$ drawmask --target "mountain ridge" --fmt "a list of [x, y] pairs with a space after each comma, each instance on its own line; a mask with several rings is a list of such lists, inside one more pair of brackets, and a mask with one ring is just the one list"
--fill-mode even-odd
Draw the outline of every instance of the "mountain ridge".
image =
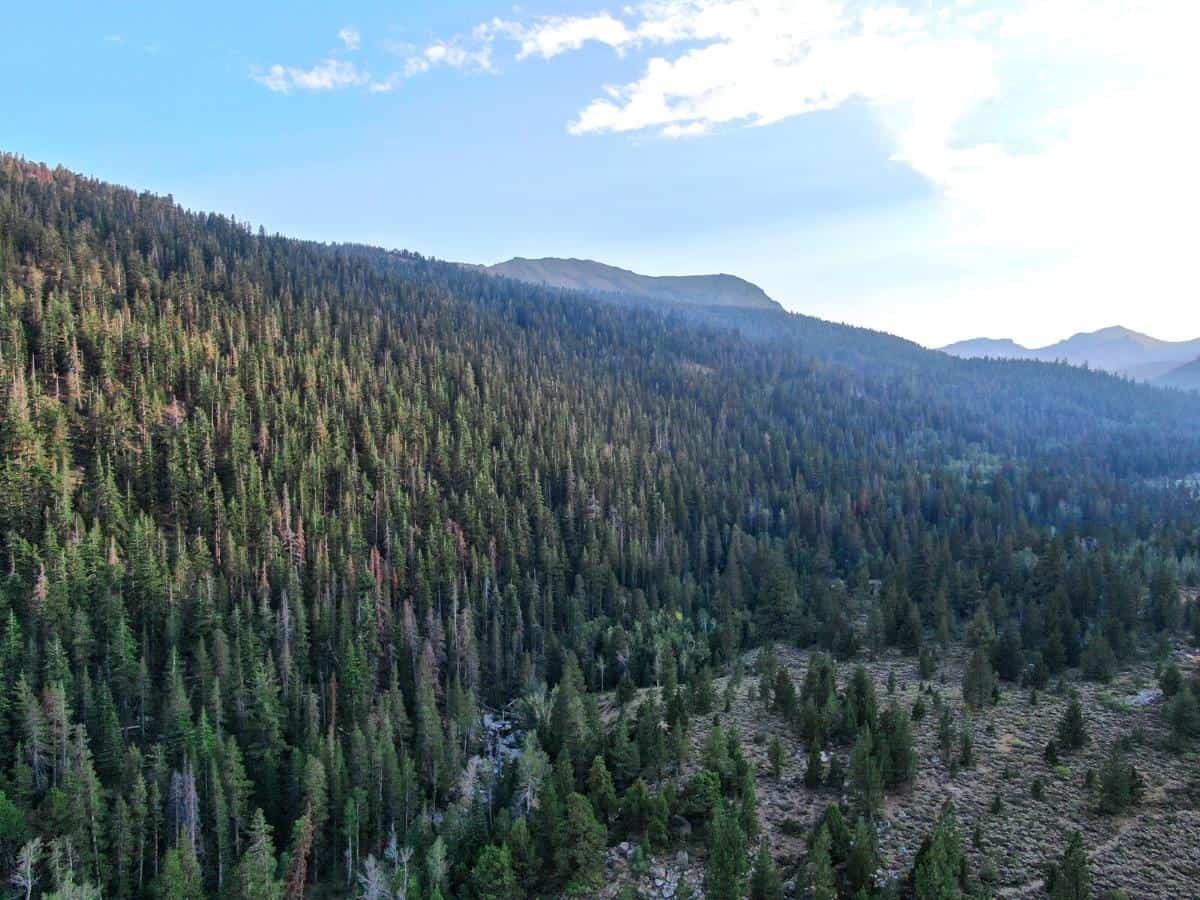
[[782, 310], [782, 306], [758, 286], [737, 276], [725, 273], [695, 275], [649, 276], [590, 259], [549, 257], [541, 258], [515, 257], [507, 261], [480, 268], [485, 272], [523, 282], [594, 293], [615, 294], [686, 305]]
[[1194, 391], [1200, 391], [1200, 357], [1190, 362], [1176, 368], [1154, 379], [1152, 383], [1161, 387], [1177, 388]]
[[939, 348], [942, 352], [963, 358], [989, 358], [1031, 360], [1046, 362], [1064, 362], [1079, 366], [1083, 365], [1142, 381], [1153, 383], [1179, 368], [1188, 365], [1200, 357], [1200, 339], [1180, 341], [1166, 341], [1120, 326], [1112, 326], [1091, 332], [1079, 332], [1063, 340], [1041, 347], [1026, 347], [1010, 339], [978, 338], [961, 341]]

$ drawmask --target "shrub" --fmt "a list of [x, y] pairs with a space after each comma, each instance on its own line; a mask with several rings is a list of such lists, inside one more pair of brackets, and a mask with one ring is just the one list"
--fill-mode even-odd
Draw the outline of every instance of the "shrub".
[[1159, 686], [1165, 697], [1170, 698], [1174, 697], [1183, 686], [1183, 677], [1178, 667], [1174, 661], [1170, 661], [1163, 670], [1159, 678]]

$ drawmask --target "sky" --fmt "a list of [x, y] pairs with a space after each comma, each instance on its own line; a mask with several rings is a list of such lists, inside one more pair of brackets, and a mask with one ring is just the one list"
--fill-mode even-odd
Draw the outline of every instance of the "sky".
[[1174, 341], [1200, 336], [1200, 283], [1194, 246], [1200, 198], [1200, 125], [1195, 114], [1200, 57], [1193, 48], [1200, 8], [1188, 0], [1055, 0], [902, 4], [869, 0], [534, 0], [520, 5], [492, 0], [165, 3], [92, 1], [17, 5], [3, 15], [1, 150], [172, 197], [189, 208], [222, 212], [285, 235], [410, 249], [444, 259], [490, 264], [515, 256], [589, 257], [649, 274], [731, 272], [757, 283], [790, 310], [890, 331], [932, 347], [977, 336], [1011, 337], [1032, 347], [1116, 323]]

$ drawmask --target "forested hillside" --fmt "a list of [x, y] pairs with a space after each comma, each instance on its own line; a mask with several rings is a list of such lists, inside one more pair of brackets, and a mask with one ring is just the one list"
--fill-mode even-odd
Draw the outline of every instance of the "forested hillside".
[[[1200, 583], [1196, 500], [1178, 481], [1200, 470], [1200, 399], [1063, 366], [956, 360], [889, 337], [791, 316], [765, 341], [746, 323], [595, 302], [406, 254], [269, 237], [233, 220], [6, 156], [0, 162], [0, 865], [16, 896], [298, 897], [307, 889], [372, 897], [518, 897], [593, 890], [605, 845], [626, 839], [670, 846], [667, 820], [682, 816], [721, 834], [753, 795], [753, 777], [734, 761], [698, 806], [668, 785], [714, 673], [768, 638], [850, 659], [872, 647], [897, 646], [909, 655], [956, 638], [970, 620], [989, 622], [1003, 677], [1050, 677], [1101, 650], [1128, 661], [1143, 640], [1193, 624], [1177, 588]], [[823, 685], [807, 728], [853, 741], [861, 697]], [[522, 734], [524, 753], [492, 774], [483, 710], [504, 710]], [[619, 687], [621, 712], [602, 716], [599, 695]], [[899, 717], [880, 722], [870, 721], [902, 741]]]

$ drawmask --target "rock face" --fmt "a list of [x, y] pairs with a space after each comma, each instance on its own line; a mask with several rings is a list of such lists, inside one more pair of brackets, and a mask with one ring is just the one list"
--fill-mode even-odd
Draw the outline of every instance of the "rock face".
[[614, 898], [625, 888], [634, 888], [638, 897], [650, 900], [673, 900], [684, 886], [690, 889], [692, 898], [703, 898], [702, 881], [702, 869], [694, 865], [688, 852], [684, 849], [670, 856], [638, 864], [636, 850], [628, 841], [609, 849], [606, 861], [606, 885], [597, 896], [607, 899]]
[[782, 308], [756, 285], [732, 275], [648, 276], [589, 260], [548, 258], [542, 259], [516, 258], [485, 268], [490, 273], [520, 281], [593, 293], [614, 294], [685, 305], [728, 307], [777, 310]]

